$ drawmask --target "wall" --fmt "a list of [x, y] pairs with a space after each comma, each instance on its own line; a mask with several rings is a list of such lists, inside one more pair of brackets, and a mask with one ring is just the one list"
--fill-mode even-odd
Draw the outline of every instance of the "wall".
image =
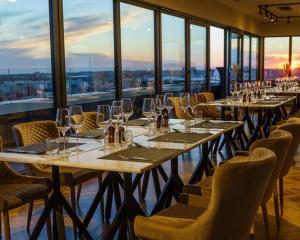
[[296, 35], [300, 35], [300, 21], [292, 21], [288, 24], [285, 22], [278, 23], [276, 24], [266, 23], [262, 23], [258, 25], [259, 35], [268, 36], [281, 36]]
[[203, 19], [209, 20], [216, 23], [228, 26], [231, 26], [235, 28], [255, 34], [258, 34], [261, 30], [257, 27], [260, 25], [258, 21], [251, 17], [222, 4], [213, 0], [152, 0], [141, 0], [145, 2], [172, 9], [173, 10], [199, 17]]

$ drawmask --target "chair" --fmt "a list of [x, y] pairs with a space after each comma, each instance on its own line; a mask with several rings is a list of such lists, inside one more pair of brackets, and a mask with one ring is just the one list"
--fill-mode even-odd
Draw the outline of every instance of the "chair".
[[193, 119], [192, 115], [190, 113], [183, 110], [180, 105], [180, 97], [171, 97], [169, 98], [173, 105], [176, 118], [181, 119], [185, 119], [189, 120]]
[[[219, 109], [215, 106], [206, 106], [202, 108], [203, 116], [203, 117], [215, 119], [221, 119], [221, 113], [220, 109]], [[210, 102], [214, 101], [214, 94], [211, 92], [202, 92], [204, 93], [199, 93], [199, 96], [201, 100], [201, 102]], [[225, 117], [226, 119], [230, 119], [231, 117], [231, 112], [229, 111], [225, 111]]]
[[84, 112], [83, 114], [84, 118], [82, 126], [79, 130], [79, 132], [89, 131], [88, 130], [99, 128], [98, 127], [96, 123], [96, 121], [97, 113], [95, 112]]
[[[13, 131], [16, 143], [18, 147], [24, 146], [44, 141], [48, 138], [58, 138], [58, 132], [55, 121], [46, 120], [42, 121], [29, 122], [16, 125], [13, 127]], [[74, 211], [76, 212], [76, 205], [75, 186], [78, 186], [77, 197], [77, 205], [79, 201], [81, 190], [81, 184], [94, 178], [98, 178], [99, 187], [102, 182], [102, 171], [96, 171], [64, 167], [60, 167], [60, 180], [62, 186], [67, 186], [70, 188], [71, 196], [71, 204]], [[26, 164], [25, 166], [26, 172], [30, 175], [42, 177], [46, 177], [51, 179], [51, 169], [49, 166], [33, 164]], [[103, 205], [101, 204], [102, 219], [104, 219], [103, 214]], [[32, 205], [30, 210], [32, 211]]]
[[[137, 216], [134, 223], [134, 230], [136, 234], [140, 239], [162, 240], [168, 239], [177, 240], [181, 239], [198, 240], [243, 240], [248, 237], [254, 218], [267, 186], [275, 161], [275, 154], [270, 150], [259, 148], [250, 154], [250, 161], [236, 162], [222, 165], [216, 171], [213, 177], [212, 196], [210, 200], [203, 199], [199, 197], [198, 201], [185, 201], [186, 204], [180, 203], [170, 207], [149, 218]], [[207, 202], [207, 207], [204, 206], [203, 202]]]
[[284, 202], [284, 189], [283, 178], [288, 175], [289, 172], [292, 165], [300, 143], [300, 119], [298, 118], [291, 118], [287, 120], [286, 124], [276, 126], [276, 129], [283, 130], [290, 132], [292, 135], [292, 140], [290, 148], [286, 158], [286, 161], [281, 171], [279, 179], [279, 191], [280, 205], [281, 215], [283, 214]]
[[[274, 205], [275, 209], [277, 229], [281, 228], [280, 227], [280, 217], [277, 191], [276, 187], [276, 183], [284, 164], [285, 164], [288, 152], [290, 149], [290, 145], [292, 141], [292, 136], [289, 132], [281, 130], [276, 130], [270, 133], [269, 138], [261, 139], [256, 141], [250, 146], [249, 153], [251, 154], [254, 150], [258, 148], [263, 147], [270, 150], [274, 152], [276, 156], [276, 163], [273, 171], [267, 188], [261, 203], [263, 213], [265, 228], [267, 239], [269, 239], [269, 227], [268, 218], [267, 203], [273, 195], [274, 199]], [[184, 186], [184, 192], [190, 194], [201, 194], [201, 193], [205, 196], [209, 197], [211, 194], [212, 179], [209, 177], [193, 185], [188, 185]], [[241, 161], [245, 161], [249, 158], [246, 156], [237, 156], [228, 162]]]
[[[52, 188], [50, 180], [46, 178], [42, 178], [27, 176], [20, 174], [16, 173], [6, 162], [0, 162], [0, 210], [3, 214], [4, 222], [5, 239], [10, 240], [11, 238], [10, 230], [9, 213], [10, 210], [20, 207], [24, 205], [32, 202], [35, 200], [44, 199], [45, 203], [48, 199], [48, 195]], [[48, 239], [52, 239], [51, 232], [51, 223], [50, 218], [47, 223], [47, 227]], [[2, 140], [0, 136], [0, 151], [3, 151]], [[0, 225], [0, 239], [1, 237], [1, 223]], [[1, 214], [0, 216], [0, 224], [1, 222]]]

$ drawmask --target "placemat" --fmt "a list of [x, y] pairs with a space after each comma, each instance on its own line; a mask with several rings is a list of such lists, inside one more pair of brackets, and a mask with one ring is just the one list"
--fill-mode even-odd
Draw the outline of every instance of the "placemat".
[[213, 135], [212, 133], [183, 133], [173, 132], [148, 140], [151, 141], [164, 142], [183, 143], [194, 143]]
[[238, 123], [230, 122], [226, 121], [222, 122], [203, 121], [203, 122], [190, 126], [190, 128], [200, 128], [217, 129], [225, 129], [234, 127], [239, 125]]
[[[83, 138], [96, 139], [100, 139], [105, 137], [105, 135], [103, 131], [104, 130], [96, 129], [93, 129], [83, 132], [78, 133], [78, 138]], [[72, 136], [75, 137], [77, 136], [73, 134]]]
[[126, 123], [130, 126], [144, 126], [148, 125], [148, 120], [142, 119], [133, 119], [135, 120], [131, 120]]
[[[5, 149], [6, 152], [17, 153], [36, 154], [45, 154], [47, 150], [47, 146], [46, 142], [42, 142], [30, 145], [29, 145], [22, 147], [9, 149]], [[67, 142], [66, 145], [66, 149], [72, 148], [77, 146], [77, 144], [75, 143]], [[59, 143], [59, 150], [64, 150], [64, 145], [63, 143]], [[78, 143], [79, 146], [85, 144], [83, 143]]]
[[169, 159], [177, 156], [181, 154], [183, 152], [182, 151], [175, 149], [165, 149], [149, 148], [133, 147], [129, 147], [131, 148], [124, 149], [110, 154], [99, 158], [97, 159], [104, 159], [113, 160], [124, 161], [139, 162], [143, 162], [148, 163], [160, 161], [165, 159]]

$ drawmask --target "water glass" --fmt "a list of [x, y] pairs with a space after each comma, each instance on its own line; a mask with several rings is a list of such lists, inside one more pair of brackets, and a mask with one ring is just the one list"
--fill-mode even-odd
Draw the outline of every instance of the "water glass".
[[56, 124], [59, 131], [59, 133], [61, 133], [63, 137], [64, 151], [65, 153], [66, 149], [66, 137], [65, 137], [67, 132], [70, 128], [70, 122], [69, 113], [69, 109], [65, 108], [59, 108], [57, 109], [56, 118]]
[[101, 129], [105, 133], [108, 126], [111, 120], [110, 110], [110, 106], [108, 105], [98, 105], [96, 119], [96, 123], [100, 130]]
[[77, 150], [78, 151], [79, 151], [78, 136], [79, 131], [82, 126], [84, 118], [82, 108], [80, 105], [71, 105], [69, 109], [69, 117], [71, 125], [76, 134]]
[[169, 112], [172, 110], [173, 106], [173, 104], [171, 100], [171, 97], [173, 97], [173, 93], [165, 93], [164, 98], [164, 106], [168, 111]]
[[59, 143], [58, 139], [52, 139], [48, 138], [47, 140], [46, 138], [46, 154], [49, 156], [53, 156], [59, 154]]
[[133, 144], [133, 134], [131, 130], [125, 130], [124, 133], [125, 142], [128, 146], [132, 146]]
[[116, 125], [116, 130], [119, 127], [122, 122], [123, 115], [122, 108], [121, 106], [112, 106], [111, 109], [111, 113], [112, 123]]
[[126, 126], [127, 128], [127, 123], [129, 118], [131, 117], [129, 116], [132, 116], [134, 112], [133, 111], [133, 107], [132, 102], [130, 98], [123, 98], [122, 103], [122, 107], [123, 113], [125, 120]]
[[143, 115], [147, 118], [148, 122], [148, 131], [150, 137], [150, 122], [152, 117], [155, 117], [156, 113], [154, 99], [152, 98], [144, 98], [143, 105]]

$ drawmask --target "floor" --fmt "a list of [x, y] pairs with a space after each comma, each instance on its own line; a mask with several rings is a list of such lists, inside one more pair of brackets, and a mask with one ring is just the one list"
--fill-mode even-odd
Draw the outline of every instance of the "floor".
[[[272, 239], [291, 240], [300, 240], [300, 168], [293, 168], [285, 179], [284, 185], [285, 189], [285, 205], [284, 214], [282, 218], [282, 226], [280, 231], [276, 231], [275, 224], [273, 201], [270, 201], [268, 207], [270, 216], [271, 232]], [[10, 216], [12, 239], [17, 239], [19, 240], [28, 239], [28, 235], [26, 231], [27, 208], [26, 206], [10, 212]], [[197, 157], [199, 153], [199, 149], [195, 149], [189, 154], [185, 154], [183, 159], [181, 156], [179, 163], [180, 174], [184, 182], [186, 182], [197, 162]], [[84, 216], [92, 200], [97, 189], [97, 181], [91, 181], [84, 185], [79, 205], [79, 215]], [[101, 237], [106, 225], [101, 223], [100, 210], [98, 210], [89, 227], [89, 231], [95, 239], [101, 239]], [[255, 227], [256, 235], [255, 239], [260, 240], [265, 240], [263, 220], [260, 210], [256, 216]], [[145, 209], [150, 210], [155, 202], [155, 192], [151, 181], [145, 201], [141, 203]], [[34, 210], [32, 222], [33, 227], [42, 210], [43, 202], [36, 202]], [[69, 218], [65, 219], [67, 239], [74, 239], [73, 234], [72, 223]], [[47, 239], [45, 230], [44, 230], [40, 239]], [[165, 163], [164, 167], [168, 173], [169, 167], [169, 163]], [[69, 198], [68, 189], [63, 189], [66, 196]]]

